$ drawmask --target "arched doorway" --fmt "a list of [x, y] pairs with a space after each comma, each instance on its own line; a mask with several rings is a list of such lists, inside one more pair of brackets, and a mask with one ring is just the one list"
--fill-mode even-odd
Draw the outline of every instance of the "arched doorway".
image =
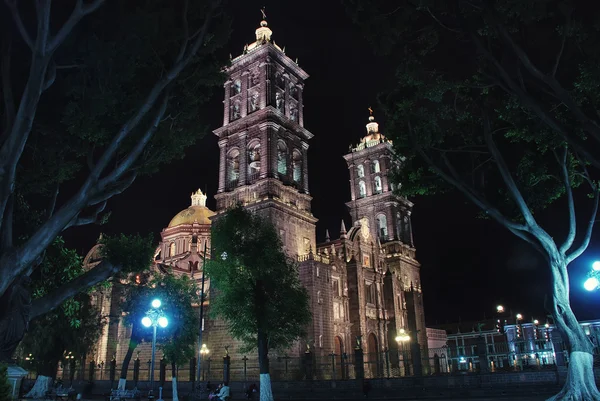
[[378, 377], [380, 356], [377, 337], [372, 332], [368, 337], [368, 353], [365, 359], [368, 365], [367, 369], [365, 369], [365, 373], [369, 375], [372, 378]]
[[344, 367], [346, 361], [343, 361], [343, 356], [344, 352], [343, 341], [340, 336], [336, 336], [334, 341], [335, 345], [335, 352], [334, 350], [335, 358], [335, 371], [336, 379], [346, 379], [347, 377]]

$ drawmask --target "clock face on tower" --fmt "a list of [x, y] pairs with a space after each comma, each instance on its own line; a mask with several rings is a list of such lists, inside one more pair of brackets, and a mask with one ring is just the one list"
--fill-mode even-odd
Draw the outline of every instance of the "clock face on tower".
[[363, 240], [368, 241], [368, 240], [370, 236], [369, 222], [367, 218], [365, 217], [364, 217], [359, 220], [359, 223], [361, 227], [361, 235], [363, 239]]

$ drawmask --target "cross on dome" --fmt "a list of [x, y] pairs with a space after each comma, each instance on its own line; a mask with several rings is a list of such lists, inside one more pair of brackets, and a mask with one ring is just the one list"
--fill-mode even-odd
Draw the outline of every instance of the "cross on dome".
[[191, 196], [191, 206], [197, 206], [206, 207], [206, 201], [207, 197], [206, 195], [202, 193], [201, 189], [197, 189], [199, 190], [197, 192], [193, 192]]

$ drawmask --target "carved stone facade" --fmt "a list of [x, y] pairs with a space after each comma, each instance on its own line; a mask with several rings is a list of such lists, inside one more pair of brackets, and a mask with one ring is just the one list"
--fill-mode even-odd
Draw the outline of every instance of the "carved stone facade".
[[[308, 347], [318, 356], [325, 357], [333, 352], [338, 360], [343, 353], [351, 354], [358, 341], [365, 352], [366, 362], [380, 362], [382, 350], [398, 348], [395, 338], [402, 328], [423, 346], [427, 344], [419, 270], [415, 256], [410, 219], [412, 203], [394, 194], [388, 175], [393, 166], [392, 145], [380, 132], [372, 115], [367, 126], [367, 136], [346, 156], [351, 182], [351, 201], [347, 203], [353, 222], [348, 231], [342, 223], [338, 239], [331, 239], [328, 232], [324, 243], [317, 244], [315, 232], [317, 219], [312, 215], [308, 181], [307, 151], [309, 141], [313, 136], [304, 126], [302, 90], [308, 75], [273, 42], [266, 21], [256, 31], [256, 42], [244, 47], [244, 53], [232, 61], [226, 72], [223, 126], [213, 131], [219, 138], [220, 163], [216, 213], [208, 210], [204, 203], [206, 196], [199, 191], [192, 195], [192, 205], [175, 216], [162, 235], [155, 259], [157, 268], [168, 264], [176, 272], [200, 279], [203, 251], [210, 248], [210, 223], [229, 208], [239, 204], [270, 219], [279, 232], [287, 254], [299, 261], [300, 279], [309, 292], [313, 319], [308, 330], [308, 338], [300, 341], [287, 352], [291, 356], [301, 356]], [[231, 358], [241, 358], [239, 343], [230, 337], [223, 321], [205, 318], [203, 342], [218, 355], [228, 346]], [[120, 354], [119, 349], [126, 350], [125, 333], [99, 357], [108, 360], [110, 352]], [[370, 363], [371, 369], [382, 367], [382, 363]]]

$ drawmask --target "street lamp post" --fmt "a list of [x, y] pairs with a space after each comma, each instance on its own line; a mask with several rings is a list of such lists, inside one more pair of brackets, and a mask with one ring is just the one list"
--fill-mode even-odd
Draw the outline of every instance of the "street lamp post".
[[[399, 334], [395, 339], [398, 344], [398, 350], [399, 368], [400, 366], [400, 359], [401, 361], [400, 354], [401, 354], [400, 350], [402, 350], [402, 362], [404, 365], [404, 375], [406, 375], [406, 367], [408, 366], [405, 353], [405, 345], [403, 345], [409, 341], [410, 341], [410, 337], [406, 332], [403, 328], [399, 330]], [[400, 373], [402, 373], [402, 369], [400, 369]]]
[[154, 299], [151, 303], [152, 308], [146, 312], [146, 316], [142, 320], [142, 324], [146, 327], [153, 326], [152, 354], [151, 358], [150, 375], [151, 382], [150, 387], [150, 393], [153, 394], [154, 388], [154, 373], [155, 357], [156, 347], [157, 327], [159, 326], [163, 328], [167, 327], [168, 323], [168, 319], [164, 315], [163, 311], [159, 309], [162, 303], [159, 299]]

